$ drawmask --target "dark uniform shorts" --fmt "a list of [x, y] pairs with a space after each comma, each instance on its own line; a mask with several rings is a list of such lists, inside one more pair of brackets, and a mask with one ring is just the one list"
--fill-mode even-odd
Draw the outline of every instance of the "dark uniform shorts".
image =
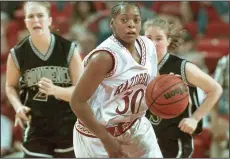
[[24, 152], [24, 158], [44, 158], [48, 157], [53, 158], [75, 158], [73, 146], [73, 128], [76, 121], [76, 118], [70, 117], [54, 117], [50, 118], [34, 117], [27, 125], [24, 132], [24, 140], [22, 146], [22, 148]]
[[186, 137], [175, 139], [160, 138], [158, 138], [158, 143], [162, 152], [163, 157], [166, 158], [190, 158], [192, 156], [194, 149], [193, 140], [192, 136], [188, 135], [186, 135]]

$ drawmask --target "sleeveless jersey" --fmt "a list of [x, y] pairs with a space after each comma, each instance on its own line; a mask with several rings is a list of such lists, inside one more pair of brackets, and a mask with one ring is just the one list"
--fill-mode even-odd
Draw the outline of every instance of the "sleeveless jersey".
[[84, 62], [86, 66], [90, 58], [94, 53], [102, 50], [107, 52], [112, 56], [114, 61], [113, 70], [106, 75], [102, 83], [98, 87], [93, 95], [88, 101], [97, 120], [102, 124], [106, 126], [112, 126], [118, 123], [123, 122], [131, 122], [137, 118], [144, 116], [148, 108], [145, 102], [145, 93], [146, 87], [150, 80], [154, 78], [157, 74], [157, 57], [155, 47], [153, 43], [147, 38], [143, 36], [139, 36], [135, 42], [135, 46], [141, 58], [141, 62], [140, 64], [135, 61], [129, 51], [112, 35], [103, 42], [95, 49], [91, 53], [85, 57]]
[[[189, 103], [187, 107], [184, 112], [180, 115], [174, 118], [170, 119], [163, 119], [159, 117], [154, 115], [149, 111], [147, 111], [146, 116], [149, 119], [153, 126], [156, 133], [156, 136], [159, 138], [163, 137], [164, 138], [176, 138], [181, 137], [186, 135], [178, 128], [180, 121], [184, 118], [190, 117], [195, 110], [197, 109], [200, 104], [199, 103], [198, 97], [197, 88], [191, 85], [189, 85], [189, 95], [190, 93], [189, 99]], [[185, 83], [189, 84], [186, 78], [185, 67], [187, 61], [178, 57], [174, 55], [168, 54], [166, 54], [158, 66], [159, 72], [161, 74], [168, 74], [172, 72], [172, 73], [181, 75], [182, 79]], [[202, 130], [202, 119], [198, 124], [195, 134], [200, 133]]]
[[22, 103], [32, 109], [32, 115], [39, 116], [43, 116], [52, 117], [55, 113], [55, 115], [62, 114], [73, 114], [70, 107], [68, 102], [64, 101], [53, 96], [48, 96], [40, 92], [39, 93], [38, 83], [42, 77], [45, 77], [52, 80], [53, 84], [59, 86], [63, 87], [67, 87], [72, 86], [72, 82], [69, 73], [69, 64], [73, 55], [76, 44], [65, 39], [55, 34], [51, 33], [51, 42], [47, 54], [41, 54], [36, 48], [33, 44], [30, 35], [24, 39], [13, 48], [11, 50], [11, 54], [13, 59], [16, 66], [20, 71], [21, 75], [20, 82], [21, 89], [20, 96]]

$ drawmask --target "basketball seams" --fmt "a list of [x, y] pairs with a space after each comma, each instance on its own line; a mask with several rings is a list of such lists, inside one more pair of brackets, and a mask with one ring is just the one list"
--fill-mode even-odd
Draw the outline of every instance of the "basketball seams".
[[[154, 109], [161, 113], [165, 115], [174, 115], [172, 116], [177, 115], [177, 114], [170, 114], [160, 110], [161, 109], [157, 109], [157, 107], [152, 108]], [[156, 113], [155, 115], [157, 115]], [[179, 115], [180, 114], [178, 114], [178, 115]]]
[[[180, 82], [173, 84], [175, 85], [172, 85], [166, 89], [160, 94], [154, 99], [156, 100], [152, 100], [154, 101], [150, 104], [152, 105], [164, 92], [165, 94], [165, 90], [166, 91], [172, 87], [178, 84], [183, 83], [182, 81], [178, 81]], [[155, 87], [151, 87], [153, 88]], [[154, 89], [152, 89], [152, 90], [153, 90]]]
[[[162, 105], [168, 105], [176, 103], [182, 100], [183, 100], [189, 96], [188, 94], [187, 96], [186, 96], [183, 98], [174, 102], [166, 104], [153, 103], [153, 104]], [[152, 105], [151, 104], [151, 106], [152, 106]]]
[[[168, 76], [163, 75], [165, 76], [159, 76], [159, 77], [151, 88], [153, 88], [154, 88], [158, 81], [163, 78]], [[153, 89], [151, 89], [150, 98], [151, 99], [152, 99], [153, 91]], [[148, 96], [148, 92], [147, 95], [146, 95], [148, 100], [150, 101], [152, 100], [149, 100]], [[152, 103], [151, 104], [152, 106]]]
[[[148, 84], [146, 91], [146, 103], [148, 106], [151, 113], [163, 118], [164, 119], [168, 119], [173, 118], [181, 114], [182, 113], [180, 112], [185, 110], [188, 104], [187, 97], [188, 99], [189, 94], [185, 91], [184, 90], [186, 86], [183, 80], [180, 78], [173, 75], [165, 74], [163, 74], [157, 77]], [[166, 103], [167, 104], [162, 104], [162, 103]], [[171, 98], [168, 97], [173, 97]]]

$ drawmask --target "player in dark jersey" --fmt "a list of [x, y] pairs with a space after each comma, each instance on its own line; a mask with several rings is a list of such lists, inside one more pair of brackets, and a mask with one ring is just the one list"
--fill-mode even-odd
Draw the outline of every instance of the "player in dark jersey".
[[[16, 112], [16, 119], [15, 124], [18, 124], [23, 127], [25, 126], [22, 148], [23, 149], [25, 158], [44, 157], [71, 158], [75, 157], [73, 149], [73, 126], [76, 121], [76, 117], [73, 113], [69, 105], [69, 101], [75, 84], [80, 76], [82, 69], [82, 64], [80, 56], [77, 51], [75, 43], [69, 41], [51, 32], [49, 28], [52, 22], [52, 18], [50, 16], [50, 4], [47, 2], [26, 2], [24, 7], [25, 13], [25, 23], [30, 35], [24, 39], [11, 49], [7, 63], [7, 71], [6, 92], [8, 97]], [[20, 96], [17, 92], [17, 87], [19, 82], [19, 78], [21, 87]]]
[[[156, 133], [157, 138], [164, 157], [171, 158], [181, 157], [182, 158], [188, 158], [192, 156], [193, 150], [193, 139], [192, 135], [200, 133], [202, 130], [202, 119], [209, 111], [212, 108], [219, 98], [222, 92], [221, 86], [213, 79], [208, 75], [202, 71], [195, 65], [187, 61], [169, 53], [169, 51], [173, 50], [180, 44], [179, 41], [183, 34], [180, 29], [169, 24], [166, 20], [156, 18], [147, 21], [144, 23], [144, 27], [145, 35], [150, 39], [156, 44], [158, 59], [158, 68], [160, 74], [168, 74], [172, 73], [180, 75], [183, 81], [188, 84], [190, 96], [189, 103], [185, 111], [180, 115], [172, 119], [163, 119], [159, 117], [152, 114], [148, 111], [146, 115], [151, 122], [153, 126]], [[197, 87], [201, 88], [206, 93], [206, 97], [201, 104], [198, 102], [198, 98]]]

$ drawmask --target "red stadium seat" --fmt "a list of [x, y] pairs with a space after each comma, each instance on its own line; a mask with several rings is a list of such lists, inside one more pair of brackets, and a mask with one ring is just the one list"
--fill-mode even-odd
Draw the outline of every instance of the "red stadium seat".
[[213, 73], [216, 67], [218, 60], [223, 56], [228, 54], [229, 52], [229, 40], [227, 39], [219, 39], [207, 38], [203, 38], [201, 39], [200, 39], [197, 45], [196, 49], [202, 53], [205, 54], [205, 62], [209, 70], [209, 73]]
[[229, 34], [229, 24], [222, 22], [211, 22], [213, 23], [209, 23], [207, 27], [206, 34], [205, 32], [205, 37], [216, 37], [214, 38], [220, 37], [224, 37], [228, 38]]
[[204, 61], [205, 59], [205, 63], [208, 69], [210, 74], [214, 73], [215, 70], [219, 59], [224, 55], [218, 52], [201, 52], [205, 54]]
[[1, 64], [1, 74], [5, 73], [6, 71], [6, 65], [5, 64]]
[[176, 16], [181, 17], [180, 6], [180, 2], [178, 1], [179, 2], [173, 1], [174, 2], [169, 2], [163, 1], [165, 2], [158, 1], [154, 1], [152, 6], [151, 9], [155, 12], [163, 14], [167, 14]]
[[207, 38], [204, 38], [200, 39], [197, 46], [197, 50], [200, 51], [214, 52], [218, 52], [224, 55], [227, 55], [229, 52], [229, 40], [227, 38], [221, 39]]
[[61, 19], [60, 17], [60, 19], [53, 22], [52, 27], [52, 31], [57, 32], [58, 32], [58, 34], [62, 35], [68, 33], [69, 29], [69, 20], [67, 19]]
[[66, 3], [64, 7], [61, 11], [59, 10], [58, 9], [58, 8], [55, 2], [51, 2], [51, 9], [50, 13], [51, 11], [51, 15], [53, 18], [53, 20], [57, 20], [60, 18], [58, 17], [63, 17], [67, 19], [68, 19], [72, 18], [73, 8], [72, 4], [69, 2]]
[[15, 126], [17, 127], [13, 127], [13, 142], [18, 141], [22, 141], [23, 137], [23, 131], [21, 127], [19, 126]]
[[97, 1], [93, 1], [94, 7], [95, 7], [97, 11], [101, 11], [106, 9], [105, 6], [104, 2]]
[[191, 35], [193, 39], [195, 39], [197, 35], [198, 31], [198, 27], [196, 22], [190, 22], [192, 23], [188, 23], [184, 24], [184, 28], [189, 34], [190, 35]]
[[202, 133], [198, 135], [195, 135], [194, 138], [194, 152], [192, 158], [208, 158], [209, 156], [209, 151], [211, 143], [212, 135], [210, 130], [205, 128], [204, 128]]
[[[9, 52], [4, 52], [6, 53], [1, 53], [1, 65], [4, 64], [6, 63]], [[2, 67], [3, 66], [1, 66], [1, 67]]]
[[9, 22], [6, 33], [8, 45], [9, 45], [9, 48], [11, 48], [15, 45], [17, 44], [18, 40], [19, 33], [20, 29], [20, 25], [16, 22], [18, 21], [12, 21], [10, 22]]

